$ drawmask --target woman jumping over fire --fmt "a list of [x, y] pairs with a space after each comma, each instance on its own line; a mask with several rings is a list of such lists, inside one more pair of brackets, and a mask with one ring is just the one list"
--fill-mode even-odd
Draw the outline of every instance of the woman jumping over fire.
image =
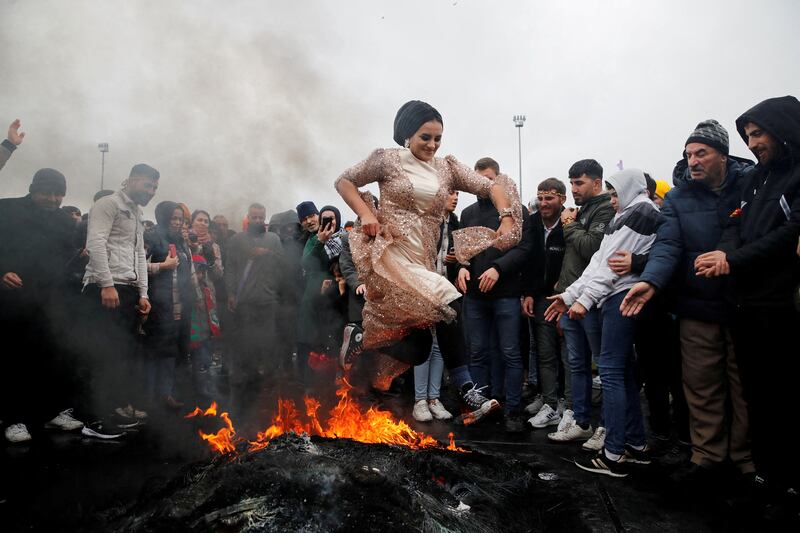
[[[448, 195], [454, 190], [466, 191], [481, 197], [490, 196], [500, 215], [501, 223], [497, 232], [484, 228], [469, 228], [454, 233], [456, 256], [461, 263], [490, 246], [506, 250], [520, 241], [522, 221], [521, 205], [513, 182], [503, 175], [492, 181], [474, 172], [451, 156], [435, 158], [443, 133], [443, 120], [438, 111], [423, 101], [409, 101], [399, 109], [394, 122], [394, 140], [404, 148], [378, 149], [367, 159], [346, 170], [335, 182], [336, 190], [361, 220], [350, 236], [351, 253], [360, 277], [366, 287], [366, 302], [363, 312], [363, 328], [353, 324], [346, 326], [339, 364], [347, 370], [364, 350], [377, 350], [403, 363], [405, 368], [395, 368], [394, 376], [409, 366], [423, 363], [430, 352], [434, 330], [452, 382], [458, 387], [468, 411], [461, 417], [465, 424], [473, 423], [500, 407], [499, 401], [485, 397], [481, 388], [475, 387], [468, 370], [468, 362], [457, 318], [460, 308], [457, 301], [461, 295], [449, 281], [435, 272], [433, 264]], [[360, 192], [357, 188], [378, 181], [380, 193], [380, 207], [375, 209], [369, 192]]]

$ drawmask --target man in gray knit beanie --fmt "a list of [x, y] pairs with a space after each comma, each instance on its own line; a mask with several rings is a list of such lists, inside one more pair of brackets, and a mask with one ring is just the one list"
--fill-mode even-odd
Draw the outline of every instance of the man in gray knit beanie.
[[691, 143], [701, 143], [712, 147], [724, 155], [729, 155], [729, 139], [727, 130], [723, 127], [714, 119], [709, 119], [698, 123], [695, 129], [686, 141], [685, 146]]

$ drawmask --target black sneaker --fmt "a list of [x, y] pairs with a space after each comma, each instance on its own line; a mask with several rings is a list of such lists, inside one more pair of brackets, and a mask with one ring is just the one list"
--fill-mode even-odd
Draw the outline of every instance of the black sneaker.
[[483, 390], [487, 387], [476, 388], [472, 382], [465, 384], [462, 388], [462, 399], [468, 411], [461, 415], [457, 420], [465, 425], [470, 425], [480, 420], [501, 407], [500, 403], [494, 399], [490, 399], [483, 395]]
[[341, 367], [345, 370], [349, 370], [358, 356], [362, 352], [363, 330], [358, 324], [347, 324], [344, 329], [342, 346], [340, 350], [339, 361]]
[[504, 417], [504, 431], [507, 433], [521, 433], [526, 430], [525, 421], [519, 414], [515, 413], [507, 413]]
[[651, 464], [652, 460], [650, 453], [650, 449], [648, 445], [645, 445], [644, 449], [638, 450], [630, 445], [626, 444], [625, 447], [625, 459], [627, 463], [647, 465]]
[[626, 477], [628, 474], [625, 455], [622, 455], [618, 461], [611, 460], [607, 457], [603, 449], [593, 456], [580, 457], [574, 460], [577, 467], [589, 472], [607, 475], [612, 477], [621, 478]]

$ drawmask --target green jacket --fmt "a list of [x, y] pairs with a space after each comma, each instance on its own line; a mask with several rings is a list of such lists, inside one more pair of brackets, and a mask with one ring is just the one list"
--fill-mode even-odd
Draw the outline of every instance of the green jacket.
[[302, 265], [305, 277], [305, 287], [298, 313], [298, 332], [297, 341], [304, 344], [315, 345], [319, 343], [319, 333], [321, 329], [318, 323], [320, 315], [320, 308], [323, 304], [323, 298], [320, 292], [323, 281], [328, 278], [333, 278], [328, 269], [330, 261], [324, 248], [324, 244], [319, 241], [317, 235], [313, 234], [307, 241], [303, 252]]
[[563, 227], [565, 246], [565, 253], [557, 287], [558, 291], [562, 292], [581, 276], [590, 261], [592, 256], [599, 248], [607, 227], [616, 214], [610, 202], [610, 197], [606, 192], [589, 199], [580, 209], [578, 216], [574, 222]]

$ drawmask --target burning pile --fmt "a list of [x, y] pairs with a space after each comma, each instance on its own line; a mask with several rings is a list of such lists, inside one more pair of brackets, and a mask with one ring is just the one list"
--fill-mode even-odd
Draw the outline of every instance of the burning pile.
[[573, 496], [573, 485], [557, 480], [544, 482], [539, 465], [520, 462], [512, 456], [452, 453], [442, 448], [427, 448], [422, 452], [406, 447], [359, 443], [352, 440], [299, 436], [290, 432], [273, 439], [268, 447], [258, 453], [227, 455], [189, 465], [172, 479], [152, 483], [135, 501], [123, 503], [100, 514], [93, 530], [158, 533], [191, 531], [268, 532], [304, 531], [311, 533], [357, 531], [406, 532], [413, 531], [453, 531], [479, 533], [552, 530], [587, 531], [581, 517], [580, 501]]
[[[249, 441], [248, 451], [256, 451], [267, 447], [271, 441], [277, 437], [288, 433], [301, 434], [331, 438], [346, 438], [365, 443], [390, 444], [403, 446], [413, 449], [437, 448], [442, 446], [435, 438], [415, 431], [402, 420], [395, 420], [390, 412], [380, 410], [373, 406], [363, 411], [350, 395], [352, 387], [343, 377], [336, 394], [339, 398], [337, 405], [332, 409], [324, 426], [320, 421], [317, 414], [321, 404], [316, 398], [304, 396], [305, 416], [301, 417], [294, 400], [279, 398], [277, 414], [273, 417], [272, 424], [263, 431], [258, 432], [255, 441]], [[197, 408], [184, 418], [207, 416], [219, 417], [225, 424], [216, 434], [199, 431], [201, 438], [208, 443], [212, 450], [221, 454], [236, 453], [238, 443], [243, 443], [244, 439], [236, 436], [236, 432], [227, 412], [217, 413], [218, 407], [215, 401], [210, 407], [204, 410]], [[451, 432], [448, 449], [454, 451], [466, 451], [456, 446]]]

